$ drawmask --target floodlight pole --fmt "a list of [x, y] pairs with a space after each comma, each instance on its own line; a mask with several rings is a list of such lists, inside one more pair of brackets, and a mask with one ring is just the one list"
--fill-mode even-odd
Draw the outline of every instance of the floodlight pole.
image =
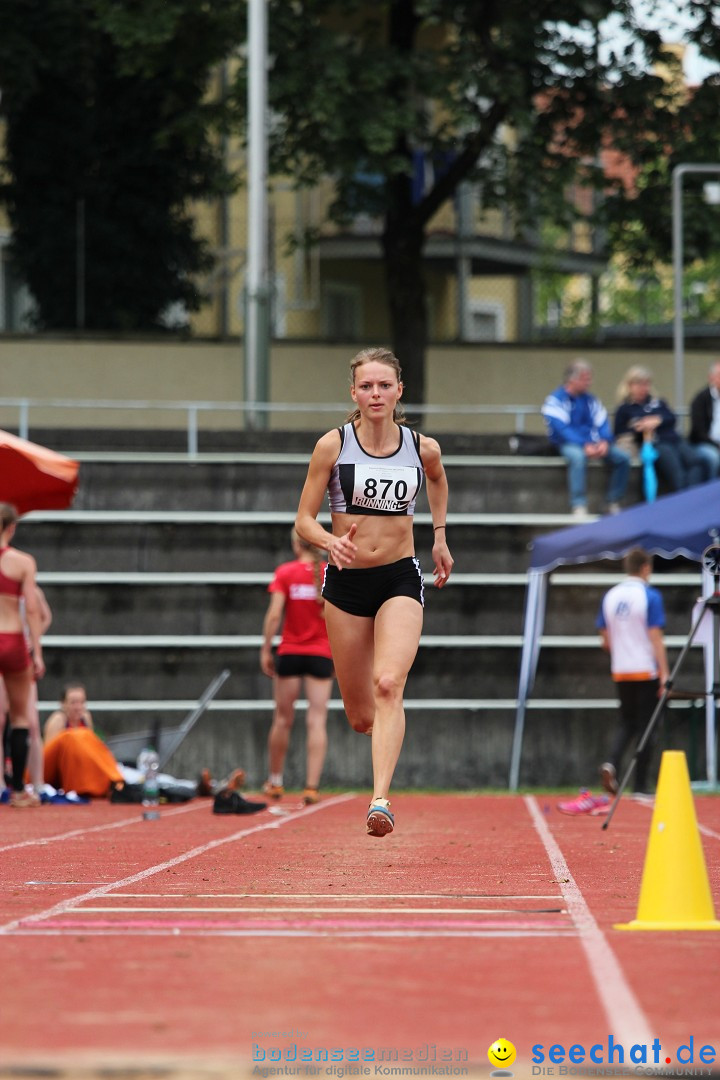
[[247, 216], [248, 248], [245, 290], [245, 334], [244, 392], [246, 405], [250, 406], [246, 412], [246, 425], [251, 428], [264, 426], [267, 414], [250, 407], [268, 399], [269, 311], [270, 291], [268, 281], [268, 207], [267, 186], [268, 164], [267, 137], [267, 65], [268, 61], [267, 0], [249, 0], [248, 7], [248, 212]]
[[682, 186], [683, 177], [687, 174], [720, 174], [720, 165], [698, 164], [680, 164], [672, 169], [672, 243], [673, 265], [674, 309], [673, 332], [675, 384], [675, 401], [676, 409], [685, 408], [684, 378], [684, 337], [683, 314], [683, 247], [684, 243], [683, 228]]

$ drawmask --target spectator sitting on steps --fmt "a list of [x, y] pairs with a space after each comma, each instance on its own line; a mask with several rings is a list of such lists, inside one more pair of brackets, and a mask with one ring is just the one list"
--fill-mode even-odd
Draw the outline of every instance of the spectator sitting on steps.
[[711, 479], [712, 471], [710, 462], [699, 447], [691, 446], [676, 429], [677, 416], [667, 402], [654, 394], [650, 370], [636, 365], [628, 370], [618, 389], [618, 399], [620, 403], [615, 416], [615, 437], [620, 437], [629, 433], [633, 435], [639, 448], [646, 434], [651, 438], [657, 455], [655, 467], [659, 479], [663, 480], [669, 491], [676, 492]]
[[716, 478], [720, 473], [720, 361], [715, 361], [711, 366], [708, 373], [708, 385], [696, 394], [691, 403], [690, 410], [690, 428], [689, 441], [697, 451], [703, 454], [709, 464], [711, 478]]
[[565, 370], [563, 384], [547, 396], [541, 409], [551, 442], [568, 463], [568, 487], [570, 507], [574, 516], [587, 517], [587, 461], [597, 459], [603, 460], [611, 469], [607, 493], [607, 513], [617, 513], [626, 490], [630, 471], [630, 456], [614, 444], [607, 411], [599, 399], [589, 392], [593, 374], [591, 365], [585, 360], [577, 359]]

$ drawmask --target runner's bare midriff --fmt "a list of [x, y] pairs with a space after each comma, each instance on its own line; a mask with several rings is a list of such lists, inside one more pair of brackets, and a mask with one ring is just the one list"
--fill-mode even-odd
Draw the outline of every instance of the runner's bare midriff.
[[352, 541], [357, 545], [357, 554], [352, 563], [352, 568], [358, 569], [392, 563], [415, 554], [412, 526], [413, 517], [405, 515], [364, 515], [335, 513], [332, 517], [332, 531], [334, 535], [344, 535], [354, 523], [358, 526]]

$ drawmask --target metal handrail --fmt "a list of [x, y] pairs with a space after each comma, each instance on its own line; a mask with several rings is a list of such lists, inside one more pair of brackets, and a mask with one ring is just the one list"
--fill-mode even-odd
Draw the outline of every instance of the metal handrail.
[[[155, 410], [185, 413], [186, 421], [188, 453], [194, 456], [198, 451], [199, 414], [215, 412], [261, 414], [284, 413], [333, 413], [342, 415], [348, 411], [348, 403], [233, 402], [169, 400], [79, 400], [0, 397], [0, 408], [16, 408], [18, 412], [17, 430], [20, 437], [28, 439], [30, 432], [30, 409], [51, 409], [139, 411]], [[406, 412], [427, 415], [447, 414], [454, 415], [505, 415], [514, 417], [514, 431], [518, 434], [524, 433], [526, 416], [540, 415], [540, 404], [481, 404], [413, 405], [405, 404]]]
[[[2, 397], [0, 401], [0, 408], [18, 408], [17, 430], [21, 438], [30, 439], [30, 409], [51, 409], [139, 411], [156, 410], [186, 413], [187, 449], [189, 455], [195, 456], [198, 452], [199, 415], [203, 413], [224, 412], [253, 414], [292, 413], [331, 413], [343, 415], [348, 411], [348, 403], [231, 402], [171, 400], [106, 400], [50, 399], [19, 397]], [[405, 404], [405, 411], [426, 416], [442, 414], [472, 416], [510, 416], [514, 418], [514, 434], [524, 434], [526, 417], [541, 415], [541, 404], [429, 404], [417, 405]], [[685, 416], [689, 410], [685, 407], [675, 410], [679, 416]]]

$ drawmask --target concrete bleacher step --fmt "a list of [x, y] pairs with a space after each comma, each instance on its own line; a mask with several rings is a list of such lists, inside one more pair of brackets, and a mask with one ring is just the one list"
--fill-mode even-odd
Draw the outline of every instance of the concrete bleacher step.
[[[395, 789], [407, 786], [468, 789], [507, 786], [515, 713], [514, 699], [465, 701], [430, 699], [408, 699], [406, 739], [396, 775]], [[608, 726], [614, 724], [617, 706], [613, 700], [574, 699], [565, 701], [534, 699], [529, 702], [520, 785], [546, 787], [597, 784], [597, 766], [606, 752]], [[253, 701], [214, 701], [172, 759], [175, 774], [194, 777], [205, 766], [218, 778], [225, 776], [236, 766], [243, 766], [256, 790], [266, 774], [266, 740], [273, 702], [268, 699]], [[371, 783], [370, 740], [354, 732], [348, 724], [338, 699], [330, 702], [328, 729], [330, 752], [324, 786], [360, 788]], [[663, 720], [659, 734], [661, 746], [688, 748], [692, 776], [700, 775], [702, 759], [702, 714], [687, 703], [677, 703]], [[109, 736], [151, 727], [155, 721], [172, 728], [179, 720], [179, 710], [128, 707], [124, 712], [111, 704], [105, 710], [92, 701], [97, 729]], [[296, 723], [285, 768], [288, 787], [301, 788], [304, 780], [305, 725]], [[396, 810], [401, 804], [401, 796], [396, 795]]]
[[[33, 551], [41, 568], [59, 568], [70, 571], [165, 571], [170, 566], [179, 571], [271, 571], [281, 559], [289, 558], [289, 533], [295, 518], [294, 510], [260, 511], [101, 510], [93, 511], [34, 511], [20, 522], [17, 543]], [[457, 570], [495, 572], [527, 567], [529, 546], [536, 535], [573, 525], [572, 515], [544, 513], [460, 513], [451, 510], [448, 515], [448, 537]], [[416, 517], [416, 550], [424, 565], [428, 559], [433, 540], [430, 514], [422, 510]]]
[[[171, 455], [129, 455], [81, 456], [79, 487], [74, 506], [76, 510], [157, 510], [158, 490], [164, 491], [162, 509], [228, 510], [274, 510], [280, 505], [295, 508], [307, 473], [308, 455], [290, 452], [266, 454], [249, 452], [233, 454]], [[451, 492], [451, 507], [454, 513], [502, 513], [508, 509], [508, 486], [512, 489], [513, 513], [567, 513], [566, 465], [562, 459], [551, 457], [514, 457], [510, 455], [446, 455], [445, 465]], [[591, 509], [603, 511], [606, 479], [601, 465], [593, 465], [589, 471], [589, 492]], [[629, 501], [640, 496], [638, 484], [632, 481]], [[122, 475], [122, 485], [117, 484], [117, 476]]]
[[[175, 696], [188, 697], [208, 672], [228, 668], [231, 672], [227, 693], [251, 699], [266, 696], [270, 684], [259, 668], [260, 635], [76, 635], [65, 637], [49, 633], [46, 642], [48, 676], [63, 682], [80, 677], [77, 672], [101, 672], [106, 695], [123, 698], [131, 674], [134, 696], [148, 698], [156, 694], [159, 680], [167, 680]], [[472, 698], [511, 698], [516, 692], [522, 641], [519, 635], [498, 636], [488, 635], [432, 635], [423, 633], [412, 671], [409, 691], [420, 697], [457, 697], [460, 684], [464, 696]], [[596, 636], [543, 636], [534, 693], [543, 698], [584, 697], [598, 698], [607, 693], [609, 680], [607, 657], [598, 647]], [[685, 669], [696, 685], [702, 685], [702, 654], [700, 647], [691, 649]], [[668, 638], [668, 647], [671, 657], [684, 639]], [[569, 659], [572, 663], [572, 674], [567, 673]]]
[[[100, 614], [106, 634], [133, 634], [151, 627], [156, 634], [253, 634], [261, 626], [268, 601], [267, 588], [273, 572], [107, 572], [40, 572], [39, 581], [56, 616], [53, 631], [64, 635], [93, 633]], [[434, 634], [472, 634], [486, 627], [501, 635], [521, 633], [527, 574], [473, 574], [456, 571], [442, 591], [432, 587], [432, 565], [426, 564], [422, 568], [426, 579], [425, 630]], [[555, 574], [549, 593], [545, 631], [549, 634], [586, 634], [593, 629], [595, 614], [605, 591], [620, 578], [616, 573], [589, 573], [572, 575]], [[657, 574], [655, 584], [661, 589], [668, 618], [668, 632], [681, 634], [689, 629], [689, 612], [701, 586], [697, 574]]]

